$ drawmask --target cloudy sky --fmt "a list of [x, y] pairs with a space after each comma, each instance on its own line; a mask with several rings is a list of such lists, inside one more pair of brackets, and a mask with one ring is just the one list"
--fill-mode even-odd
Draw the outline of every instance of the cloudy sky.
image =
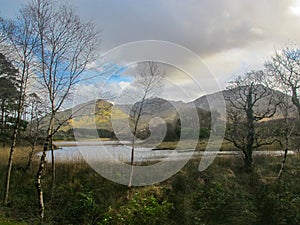
[[[210, 70], [221, 88], [225, 87], [227, 82], [249, 69], [261, 69], [263, 64], [273, 52], [288, 44], [300, 45], [300, 0], [222, 0], [148, 0], [71, 0], [67, 3], [74, 6], [84, 19], [92, 19], [101, 31], [102, 40], [101, 47], [102, 54], [123, 44], [144, 40], [159, 40], [171, 42], [187, 48], [199, 55]], [[184, 89], [189, 90], [192, 99], [199, 96], [201, 91], [195, 87], [193, 79], [187, 78], [184, 83], [184, 77], [179, 70], [167, 70], [171, 72], [166, 76], [173, 81], [175, 86], [181, 84]], [[27, 0], [0, 0], [0, 15], [7, 17], [14, 17], [19, 7]], [[114, 85], [118, 88], [125, 86], [130, 80], [125, 79]], [[202, 75], [193, 75], [198, 82], [205, 82]], [[176, 93], [175, 89], [168, 89], [170, 96]], [[216, 91], [212, 88], [209, 92]]]

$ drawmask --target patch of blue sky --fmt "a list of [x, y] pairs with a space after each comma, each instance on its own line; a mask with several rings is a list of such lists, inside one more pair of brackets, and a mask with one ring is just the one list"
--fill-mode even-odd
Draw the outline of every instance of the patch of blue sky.
[[133, 81], [133, 77], [127, 73], [127, 67], [111, 63], [106, 63], [96, 68], [90, 69], [85, 71], [82, 75], [80, 83], [83, 84], [92, 84], [105, 82], [110, 83], [128, 82], [132, 82]]
[[299, 49], [293, 50], [295, 49], [286, 48], [288, 49], [284, 49], [283, 51], [286, 56], [291, 59], [296, 61], [300, 59], [300, 51]]
[[131, 76], [125, 75], [125, 76], [122, 74], [115, 74], [107, 81], [109, 82], [113, 82], [117, 83], [124, 82], [131, 82], [133, 81], [133, 77]]

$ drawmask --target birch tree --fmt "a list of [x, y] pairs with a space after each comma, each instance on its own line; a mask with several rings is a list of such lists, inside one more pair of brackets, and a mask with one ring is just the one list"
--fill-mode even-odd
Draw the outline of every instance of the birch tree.
[[281, 179], [283, 171], [284, 171], [285, 165], [287, 159], [288, 151], [290, 148], [290, 140], [295, 128], [295, 119], [291, 115], [295, 109], [291, 103], [290, 97], [287, 93], [288, 91], [284, 92], [286, 93], [283, 99], [282, 100], [279, 104], [279, 110], [282, 114], [283, 118], [282, 117], [283, 123], [283, 127], [280, 128], [280, 135], [283, 139], [282, 141], [280, 138], [279, 143], [281, 148], [284, 152], [284, 154], [282, 160], [280, 169], [277, 176], [278, 179]]
[[31, 151], [30, 151], [28, 156], [28, 160], [24, 169], [26, 172], [31, 166], [31, 165], [36, 148], [38, 140], [41, 136], [40, 132], [42, 131], [41, 122], [45, 117], [47, 111], [46, 107], [47, 107], [41, 98], [35, 93], [30, 93], [27, 98], [26, 104], [27, 112], [29, 115], [29, 125], [26, 138], [28, 141], [31, 147]]
[[152, 97], [157, 94], [162, 86], [162, 79], [165, 73], [160, 66], [156, 62], [151, 61], [144, 62], [138, 63], [135, 73], [136, 85], [138, 89], [142, 92], [140, 100], [131, 108], [130, 113], [130, 123], [132, 131], [133, 137], [131, 141], [131, 158], [130, 162], [131, 168], [131, 172], [128, 187], [131, 187], [132, 184], [134, 159], [135, 151], [136, 140], [138, 135], [141, 118], [143, 114], [143, 110], [146, 100]]
[[39, 68], [35, 71], [48, 99], [50, 107], [50, 113], [46, 136], [36, 177], [36, 186], [38, 194], [39, 206], [39, 214], [42, 221], [44, 217], [44, 201], [42, 187], [42, 173], [45, 166], [45, 162], [47, 150], [52, 149], [52, 137], [56, 130], [55, 125], [55, 120], [57, 112], [62, 108], [65, 101], [71, 92], [73, 87], [79, 80], [82, 73], [87, 69], [87, 65], [93, 60], [99, 43], [99, 34], [96, 30], [93, 22], [83, 22], [72, 8], [45, 0], [34, 0], [25, 6], [26, 16], [34, 27], [34, 29], [38, 37], [38, 45], [35, 51], [35, 55], [38, 67]]
[[300, 98], [299, 94], [300, 88], [300, 49], [293, 46], [283, 48], [281, 51], [275, 51], [274, 55], [272, 56], [270, 60], [265, 63], [265, 67], [269, 74], [278, 85], [278, 88], [284, 90], [288, 89], [289, 93], [292, 97], [292, 103], [296, 106], [299, 116], [300, 114]]
[[8, 205], [8, 200], [9, 194], [11, 173], [13, 162], [13, 156], [17, 140], [18, 131], [21, 123], [22, 114], [23, 112], [25, 99], [28, 87], [29, 80], [32, 73], [32, 69], [31, 64], [33, 64], [34, 56], [34, 51], [36, 47], [37, 41], [37, 36], [35, 33], [33, 25], [27, 16], [28, 11], [27, 13], [26, 9], [21, 9], [18, 16], [16, 20], [8, 21], [2, 20], [1, 27], [2, 36], [6, 38], [1, 47], [9, 57], [12, 61], [14, 65], [18, 70], [17, 77], [18, 91], [19, 89], [17, 104], [17, 113], [13, 129], [7, 170], [6, 177], [4, 199], [4, 205]]
[[[286, 95], [280, 104], [280, 110], [283, 116], [283, 126], [280, 133], [283, 140], [280, 139], [279, 141], [281, 148], [284, 152], [280, 170], [278, 174], [278, 179], [280, 179], [282, 175], [287, 157], [288, 151], [290, 147], [290, 141], [291, 137], [295, 131], [295, 117], [291, 115], [291, 112], [296, 109], [298, 116], [300, 116], [300, 53], [300, 49], [295, 46], [291, 45], [283, 48], [279, 52], [278, 50], [273, 54], [269, 60], [265, 62], [265, 67], [272, 82], [275, 84], [276, 88], [284, 92]], [[290, 101], [295, 106], [294, 108], [290, 105]]]

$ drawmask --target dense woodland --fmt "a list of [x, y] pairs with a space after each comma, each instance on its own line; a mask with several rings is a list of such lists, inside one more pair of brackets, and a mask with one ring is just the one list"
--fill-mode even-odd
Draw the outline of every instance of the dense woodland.
[[[197, 160], [192, 160], [176, 175], [162, 183], [146, 187], [132, 187], [130, 181], [128, 187], [116, 184], [104, 179], [84, 162], [55, 163], [54, 155], [55, 147], [53, 140], [74, 140], [72, 109], [64, 109], [64, 103], [72, 93], [74, 86], [85, 72], [89, 69], [88, 65], [97, 59], [100, 34], [92, 22], [83, 22], [71, 7], [62, 4], [54, 5], [52, 1], [42, 0], [34, 0], [22, 6], [16, 19], [12, 20], [0, 18], [0, 177], [1, 182], [0, 193], [3, 200], [0, 205], [0, 224], [218, 224], [300, 224], [299, 160], [300, 70], [300, 48], [291, 44], [273, 53], [266, 62], [262, 62], [264, 69], [247, 71], [228, 83], [227, 89], [223, 91], [227, 112], [226, 127], [211, 127], [211, 119], [225, 120], [218, 116], [218, 112], [211, 112], [204, 100], [198, 99], [190, 103], [181, 103], [183, 108], [195, 103], [200, 123], [200, 130], [189, 129], [183, 130], [175, 108], [168, 104], [167, 100], [155, 98], [154, 90], [159, 88], [158, 74], [167, 76], [155, 62], [148, 62], [138, 65], [137, 73], [144, 92], [141, 101], [136, 103], [127, 113], [119, 106], [117, 113], [120, 118], [130, 115], [130, 127], [134, 138], [132, 144], [132, 157], [135, 150], [135, 138], [146, 139], [150, 133], [148, 124], [151, 118], [146, 108], [157, 111], [151, 116], [156, 116], [162, 113], [167, 125], [167, 133], [161, 146], [156, 148], [174, 148], [182, 133], [190, 133], [191, 138], [195, 136], [204, 144], [212, 132], [225, 129], [224, 143], [221, 150], [231, 150], [241, 152], [242, 157], [217, 158], [207, 171], [197, 171]], [[96, 122], [87, 117], [82, 119], [82, 124], [95, 123], [100, 137], [116, 139], [110, 118], [112, 104], [102, 99], [97, 101]], [[282, 150], [282, 156], [253, 156], [254, 150]], [[82, 126], [77, 132], [88, 135], [90, 131]], [[50, 151], [52, 155], [51, 164], [47, 163], [46, 156]], [[199, 145], [196, 150], [201, 152], [205, 148]], [[288, 155], [289, 151], [293, 151], [294, 155]], [[130, 164], [134, 165], [133, 156]]]

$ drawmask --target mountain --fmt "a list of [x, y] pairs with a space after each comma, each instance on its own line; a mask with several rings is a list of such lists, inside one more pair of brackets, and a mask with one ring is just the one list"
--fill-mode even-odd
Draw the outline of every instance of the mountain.
[[[104, 100], [98, 99], [98, 100], [85, 103], [76, 106], [72, 109], [70, 109], [57, 113], [57, 117], [62, 121], [70, 116], [73, 111], [73, 118], [67, 121], [67, 122], [60, 130], [61, 134], [70, 130], [74, 127], [76, 128], [76, 132], [83, 135], [89, 134], [93, 137], [91, 130], [97, 129], [101, 137], [113, 137], [115, 126], [113, 129], [113, 124], [117, 124], [119, 132], [120, 134], [127, 129], [129, 123], [133, 132], [134, 127], [132, 123], [130, 125], [130, 115], [136, 117], [142, 102], [136, 102], [133, 106], [125, 105], [115, 105]], [[149, 134], [150, 125], [156, 127], [166, 124], [167, 130], [167, 138], [178, 138], [178, 126], [180, 126], [179, 117], [180, 119], [178, 112], [183, 113], [187, 118], [191, 109], [191, 103], [185, 103], [181, 101], [170, 101], [160, 98], [151, 98], [144, 101], [138, 125], [138, 136], [145, 139]], [[201, 128], [209, 129], [210, 121], [210, 113], [203, 109], [197, 109], [198, 116], [205, 119], [200, 120]]]
[[[146, 99], [143, 103], [139, 102], [136, 103], [132, 106], [124, 104], [125, 105], [114, 105], [107, 101], [99, 99], [95, 101], [88, 102], [77, 106], [72, 109], [57, 113], [57, 115], [60, 119], [67, 118], [70, 114], [75, 112], [73, 119], [68, 120], [66, 124], [61, 129], [62, 132], [66, 132], [70, 130], [74, 127], [82, 131], [83, 135], [96, 128], [101, 137], [114, 137], [114, 130], [113, 125], [117, 124], [119, 133], [125, 132], [125, 128], [128, 129], [128, 124], [130, 124], [132, 132], [134, 128], [129, 116], [136, 116], [142, 103], [143, 105], [138, 126], [139, 135], [145, 138], [149, 133], [149, 123], [152, 122], [151, 126], [161, 126], [163, 121], [167, 126], [167, 132], [168, 136], [174, 138], [178, 137], [178, 126], [180, 126], [180, 117], [178, 112], [182, 112], [187, 118], [193, 107], [196, 107], [201, 128], [209, 131], [211, 119], [210, 106], [211, 104], [218, 112], [218, 106], [222, 104], [220, 96], [224, 96], [225, 104], [227, 110], [231, 110], [233, 109], [230, 103], [229, 98], [238, 101], [245, 96], [239, 94], [245, 92], [247, 87], [241, 87], [240, 89], [236, 88], [231, 90], [226, 90], [202, 96], [189, 103], [185, 103], [181, 101], [170, 101], [160, 98], [156, 98]], [[275, 99], [279, 99], [285, 97], [285, 96], [282, 92], [266, 89], [262, 86], [257, 86], [256, 89], [258, 95], [263, 93], [264, 90], [270, 91]], [[255, 110], [259, 112], [264, 112], [267, 108], [270, 99], [269, 97], [265, 97], [256, 104]], [[278, 109], [273, 118], [282, 118], [282, 113]], [[158, 116], [161, 120], [151, 120]], [[213, 117], [216, 119], [223, 119], [221, 118]], [[191, 129], [193, 129], [193, 124], [191, 124]], [[291, 99], [289, 103], [292, 105]]]
[[[247, 92], [247, 87], [239, 87], [241, 88], [236, 88], [228, 90], [225, 90], [206, 95], [202, 96], [198, 98], [193, 101], [196, 107], [210, 111], [209, 105], [220, 106], [224, 105], [221, 100], [221, 96], [223, 95], [225, 103], [226, 109], [227, 111], [235, 109], [230, 102], [230, 100], [235, 103], [245, 97], [243, 93]], [[263, 95], [265, 92], [271, 95], [262, 98], [255, 104], [254, 109], [257, 113], [258, 112], [262, 113], [266, 111], [270, 100], [271, 102], [271, 97], [276, 103], [281, 99], [285, 99], [286, 95], [282, 92], [265, 87], [261, 85], [258, 85], [254, 87], [256, 91], [257, 96]], [[290, 96], [288, 96], [288, 104], [293, 108], [291, 114], [292, 116], [296, 116], [296, 112], [292, 102]], [[275, 114], [272, 119], [277, 118], [282, 118], [282, 113], [278, 107]]]

